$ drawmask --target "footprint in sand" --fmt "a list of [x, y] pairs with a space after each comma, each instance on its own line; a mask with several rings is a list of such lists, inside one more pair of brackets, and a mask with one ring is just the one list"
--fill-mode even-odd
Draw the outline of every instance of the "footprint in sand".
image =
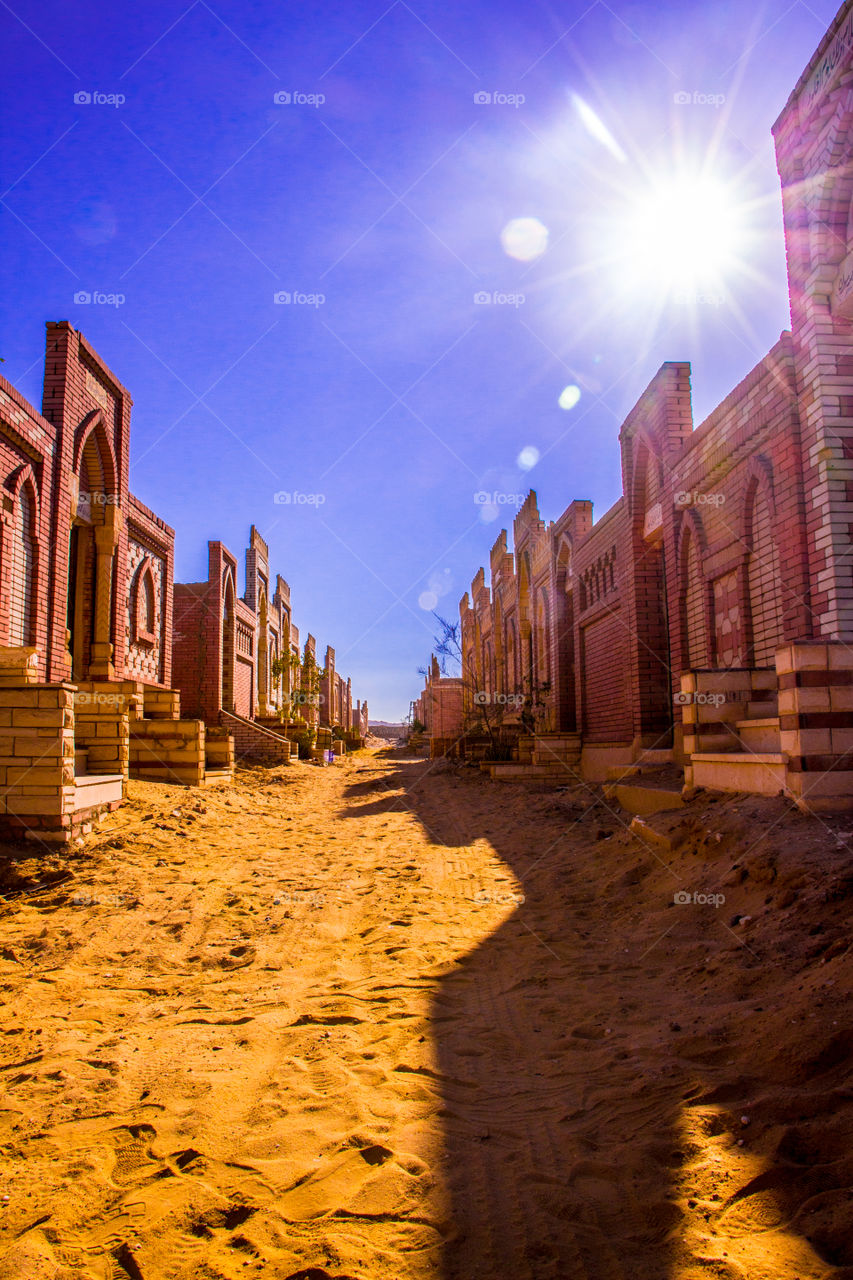
[[115, 1155], [115, 1163], [112, 1174], [112, 1180], [121, 1186], [127, 1185], [146, 1174], [155, 1172], [151, 1165], [157, 1159], [150, 1150], [151, 1141], [156, 1137], [156, 1131], [152, 1126], [144, 1124], [119, 1127], [111, 1132], [111, 1139]]

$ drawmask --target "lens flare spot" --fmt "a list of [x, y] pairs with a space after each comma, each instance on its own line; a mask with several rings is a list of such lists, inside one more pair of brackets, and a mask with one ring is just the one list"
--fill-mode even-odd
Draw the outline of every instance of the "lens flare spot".
[[520, 452], [517, 459], [517, 464], [520, 469], [526, 471], [530, 470], [538, 463], [540, 456], [539, 450], [533, 446], [526, 446]]
[[531, 261], [542, 255], [547, 250], [549, 234], [547, 227], [536, 217], [522, 217], [511, 220], [501, 231], [501, 242], [504, 252], [509, 256], [520, 261]]
[[431, 611], [435, 609], [438, 603], [438, 596], [435, 592], [427, 590], [422, 592], [418, 598], [418, 603], [420, 608], [425, 611]]
[[600, 144], [617, 160], [623, 164], [628, 160], [626, 154], [613, 135], [601, 119], [588, 103], [576, 93], [571, 93], [571, 99], [585, 129], [594, 140]]
[[561, 409], [569, 411], [576, 407], [580, 400], [582, 395], [581, 390], [577, 385], [572, 384], [564, 388], [558, 399], [558, 403]]

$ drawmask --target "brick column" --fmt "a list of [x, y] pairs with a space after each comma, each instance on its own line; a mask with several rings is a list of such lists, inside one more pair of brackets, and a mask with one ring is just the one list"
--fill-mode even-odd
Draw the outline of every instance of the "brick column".
[[777, 651], [776, 662], [778, 677], [781, 750], [788, 755], [787, 784], [792, 797], [804, 811], [853, 810], [853, 651], [845, 644], [828, 642], [795, 643]]
[[94, 533], [96, 554], [95, 581], [94, 638], [91, 647], [90, 675], [96, 678], [115, 679], [113, 659], [114, 649], [112, 638], [113, 592], [113, 568], [116, 550], [119, 543], [122, 522], [120, 510], [116, 505], [106, 506], [104, 524], [95, 526]]

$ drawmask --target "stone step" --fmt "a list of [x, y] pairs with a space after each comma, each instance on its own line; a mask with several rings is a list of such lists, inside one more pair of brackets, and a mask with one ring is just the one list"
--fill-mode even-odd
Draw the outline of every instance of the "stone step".
[[780, 746], [780, 728], [778, 716], [743, 720], [736, 722], [737, 735], [743, 748], [751, 752], [764, 753], [778, 751]]
[[75, 778], [74, 808], [75, 812], [103, 805], [120, 803], [123, 797], [124, 777], [120, 774], [94, 774]]
[[766, 700], [753, 700], [746, 704], [745, 714], [745, 718], [752, 720], [776, 716], [778, 709], [778, 696], [774, 690]]
[[637, 778], [653, 778], [665, 766], [670, 764], [671, 760], [657, 762], [645, 762], [639, 761], [626, 765], [612, 765], [607, 768], [606, 782], [619, 781]]
[[629, 814], [645, 816], [666, 810], [685, 808], [681, 795], [681, 791], [663, 787], [626, 783], [617, 783], [606, 787], [604, 793], [606, 798], [613, 799]]
[[659, 765], [672, 763], [673, 759], [673, 753], [672, 748], [650, 748], [641, 750], [634, 763], [641, 765]]
[[786, 789], [786, 778], [787, 754], [782, 752], [742, 752], [694, 753], [691, 758], [694, 786], [730, 793], [746, 792], [773, 796]]
[[205, 769], [203, 783], [204, 786], [213, 785], [219, 783], [225, 783], [230, 784], [233, 780], [232, 770], [227, 769]]
[[550, 780], [569, 783], [580, 780], [579, 770], [562, 762], [556, 762], [551, 765], [525, 765], [517, 762], [509, 763], [498, 762], [489, 764], [492, 779], [510, 781], [533, 780]]
[[220, 724], [228, 730], [234, 738], [236, 758], [269, 764], [290, 763], [292, 745], [288, 739], [253, 721], [224, 710], [220, 712]]
[[536, 766], [555, 764], [565, 764], [575, 767], [580, 763], [581, 757], [580, 752], [560, 752], [544, 750], [538, 750], [533, 752], [532, 764]]

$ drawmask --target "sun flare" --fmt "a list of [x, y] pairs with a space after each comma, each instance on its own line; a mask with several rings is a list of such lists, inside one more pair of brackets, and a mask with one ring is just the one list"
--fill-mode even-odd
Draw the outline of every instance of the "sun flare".
[[730, 278], [744, 249], [739, 203], [735, 193], [725, 182], [705, 177], [678, 176], [652, 185], [629, 202], [625, 215], [625, 252], [629, 265], [629, 278], [644, 289], [662, 290], [669, 294], [721, 291]]

